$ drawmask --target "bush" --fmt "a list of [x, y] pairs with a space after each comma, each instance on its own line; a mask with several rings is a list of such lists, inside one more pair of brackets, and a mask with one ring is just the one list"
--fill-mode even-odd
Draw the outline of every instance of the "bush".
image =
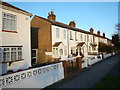
[[107, 45], [104, 43], [99, 43], [99, 47], [98, 51], [101, 52], [105, 52], [110, 53], [114, 51], [114, 47], [110, 46], [111, 45]]

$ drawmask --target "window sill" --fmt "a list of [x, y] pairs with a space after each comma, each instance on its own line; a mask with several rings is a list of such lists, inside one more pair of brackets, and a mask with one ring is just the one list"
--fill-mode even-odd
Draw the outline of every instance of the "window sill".
[[15, 33], [19, 33], [16, 31], [12, 31], [6, 30], [2, 30], [2, 32], [6, 32]]

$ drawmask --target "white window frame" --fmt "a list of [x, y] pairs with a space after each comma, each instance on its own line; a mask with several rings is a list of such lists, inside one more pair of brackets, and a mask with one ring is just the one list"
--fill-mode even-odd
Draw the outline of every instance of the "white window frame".
[[72, 31], [70, 31], [70, 40], [73, 40]]
[[2, 30], [13, 31], [18, 31], [16, 30], [17, 28], [17, 16], [12, 14], [3, 12], [2, 15]]
[[65, 40], [66, 38], [66, 30], [63, 30], [63, 36]]
[[3, 50], [0, 46], [0, 62], [4, 61], [3, 60]]
[[60, 36], [60, 32], [59, 28], [56, 28], [56, 38], [59, 38]]
[[53, 55], [58, 55], [58, 47], [53, 47]]
[[[3, 62], [10, 61], [11, 61], [11, 49], [9, 47], [5, 47], [4, 49], [3, 47]], [[7, 57], [7, 61], [5, 58], [5, 56], [4, 58], [5, 53], [9, 53], [8, 57], [9, 55], [9, 60]], [[5, 49], [9, 49], [10, 50], [5, 50]]]
[[84, 35], [84, 39], [85, 43], [87, 40], [86, 39], [86, 35]]
[[84, 35], [80, 34], [80, 41], [83, 41], [83, 36]]
[[75, 40], [78, 41], [77, 32], [75, 32]]
[[[2, 53], [2, 57], [1, 55], [2, 59], [0, 62], [6, 62], [10, 61], [23, 60], [23, 55], [21, 54], [21, 58], [17, 58], [19, 57], [18, 52], [19, 52], [18, 48], [21, 48], [21, 50], [20, 50], [22, 54], [22, 48], [23, 47], [2, 47], [0, 53]], [[7, 58], [6, 60], [4, 55], [6, 54], [5, 53], [9, 53], [8, 57], [9, 56], [8, 60]], [[12, 53], [15, 53], [15, 58], [13, 55], [14, 59], [12, 59], [12, 58]], [[12, 48], [15, 48], [17, 50], [12, 50]], [[7, 51], [4, 49], [9, 49]]]
[[64, 53], [63, 49], [59, 49], [60, 56], [61, 55], [65, 54]]
[[[22, 48], [20, 47], [16, 48], [19, 50], [16, 51], [18, 51], [17, 55], [18, 55], [17, 58], [18, 56], [18, 60], [23, 58], [22, 55], [23, 57], [22, 53], [23, 55]], [[21, 54], [20, 56], [19, 54], [20, 52]], [[21, 48], [21, 49], [20, 50], [20, 48]]]
[[[17, 53], [17, 49], [18, 48], [15, 47], [11, 48], [11, 49], [11, 55], [10, 58], [11, 56], [11, 61], [18, 60]], [[12, 49], [16, 49], [14, 50], [12, 50]]]

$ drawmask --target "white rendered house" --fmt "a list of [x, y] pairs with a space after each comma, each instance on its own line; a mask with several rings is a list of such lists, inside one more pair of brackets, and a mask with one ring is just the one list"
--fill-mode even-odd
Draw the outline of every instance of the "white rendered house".
[[32, 16], [33, 15], [29, 13], [16, 7], [9, 4], [5, 2], [2, 2], [2, 4], [0, 8], [1, 13], [0, 14], [0, 40], [0, 66], [3, 68], [0, 68], [0, 74], [6, 74], [7, 71], [11, 70], [16, 71], [20, 69], [25, 69], [30, 67], [31, 65], [31, 51], [30, 38], [31, 40], [30, 31], [30, 16]]
[[[86, 58], [89, 54], [98, 54], [98, 50], [99, 40], [98, 41], [99, 35], [95, 34], [94, 33], [94, 29], [92, 29], [91, 27], [90, 32], [77, 28], [76, 27], [76, 23], [73, 21], [71, 21], [68, 25], [60, 22], [56, 21], [56, 15], [52, 11], [48, 14], [48, 18], [47, 19], [39, 16], [34, 16], [31, 22], [31, 28], [35, 28], [31, 31], [34, 31], [38, 33], [32, 36], [38, 35], [38, 37], [33, 37], [38, 39], [37, 43], [37, 47], [38, 54], [37, 53], [38, 59], [39, 61], [41, 58], [43, 59], [39, 62], [43, 61], [42, 62], [46, 59], [43, 56], [43, 58], [39, 56], [41, 54], [45, 54], [40, 52], [44, 51], [46, 52], [45, 55], [56, 59], [57, 58], [63, 58], [73, 57], [78, 55], [78, 53], [82, 53]], [[33, 40], [33, 43], [36, 43], [35, 40]], [[36, 49], [37, 48], [32, 48], [32, 49]], [[34, 29], [37, 28], [37, 30]], [[45, 62], [47, 62], [46, 60]]]

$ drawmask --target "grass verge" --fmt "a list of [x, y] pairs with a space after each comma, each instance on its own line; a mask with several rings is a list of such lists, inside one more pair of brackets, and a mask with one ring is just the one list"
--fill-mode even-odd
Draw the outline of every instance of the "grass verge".
[[120, 90], [120, 76], [116, 76], [108, 75], [102, 79], [98, 84], [93, 87], [94, 88], [119, 88]]

